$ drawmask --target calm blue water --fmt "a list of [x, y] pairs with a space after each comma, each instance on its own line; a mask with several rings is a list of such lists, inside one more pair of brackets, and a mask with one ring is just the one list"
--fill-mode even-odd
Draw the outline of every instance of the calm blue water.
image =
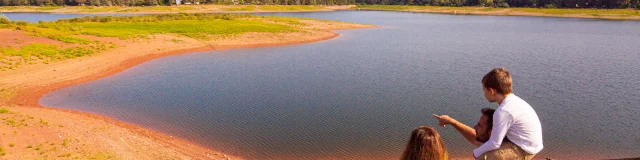
[[81, 17], [88, 16], [123, 16], [132, 15], [130, 14], [54, 14], [40, 13], [22, 12], [18, 12], [16, 13], [1, 13], [0, 15], [4, 15], [5, 16], [11, 20], [21, 20], [28, 21], [34, 23], [40, 21], [54, 21], [60, 19], [64, 19]]
[[[515, 94], [528, 101], [534, 107], [542, 122], [545, 149], [536, 158], [576, 159], [572, 156], [600, 158], [640, 157], [640, 64], [640, 22], [578, 19], [525, 17], [463, 16], [414, 13], [363, 11], [342, 11], [310, 13], [283, 13], [274, 15], [309, 17], [378, 25], [382, 28], [338, 31], [342, 36], [331, 40], [308, 44], [278, 47], [202, 52], [168, 57], [151, 61], [106, 78], [54, 91], [39, 100], [42, 105], [97, 113], [190, 140], [223, 152], [242, 156], [248, 159], [350, 159], [355, 158], [378, 159], [395, 159], [399, 157], [412, 129], [420, 125], [436, 126], [437, 122], [430, 114], [447, 114], [471, 126], [479, 120], [481, 108], [498, 106], [487, 102], [482, 95], [480, 80], [484, 74], [494, 67], [505, 67], [513, 73]], [[453, 157], [469, 157], [473, 148], [452, 128], [437, 127]]]

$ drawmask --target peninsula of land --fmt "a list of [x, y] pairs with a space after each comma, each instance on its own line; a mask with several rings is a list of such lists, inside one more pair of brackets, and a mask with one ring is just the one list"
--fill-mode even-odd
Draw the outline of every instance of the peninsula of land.
[[148, 7], [137, 6], [59, 6], [0, 6], [0, 12], [26, 12], [49, 13], [72, 13], [95, 14], [150, 14], [173, 13], [251, 13], [274, 12], [319, 12], [326, 11], [347, 10], [355, 8], [357, 5], [333, 5], [329, 6], [319, 5], [174, 5], [172, 6], [146, 6]]
[[330, 31], [343, 29], [372, 28], [377, 26], [311, 19], [220, 14], [180, 14], [121, 17], [86, 17], [49, 22], [33, 23], [10, 21], [0, 16], [0, 116], [1, 120], [0, 129], [3, 137], [0, 141], [0, 159], [74, 158], [85, 159], [242, 159], [237, 155], [227, 155], [189, 141], [103, 116], [84, 112], [40, 106], [38, 102], [39, 98], [48, 92], [65, 87], [94, 80], [120, 72], [141, 63], [166, 56], [201, 51], [240, 48], [263, 47], [307, 43], [330, 39], [340, 35]]

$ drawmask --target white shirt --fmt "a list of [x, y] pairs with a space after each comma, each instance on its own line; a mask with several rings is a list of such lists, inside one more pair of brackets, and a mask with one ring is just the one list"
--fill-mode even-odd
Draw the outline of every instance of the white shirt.
[[493, 127], [490, 139], [482, 145], [474, 150], [474, 156], [478, 157], [484, 153], [499, 148], [505, 136], [512, 142], [521, 148], [526, 152], [534, 155], [543, 149], [543, 142], [541, 124], [537, 115], [533, 108], [526, 102], [513, 94], [508, 94], [507, 96], [495, 111], [493, 117]]

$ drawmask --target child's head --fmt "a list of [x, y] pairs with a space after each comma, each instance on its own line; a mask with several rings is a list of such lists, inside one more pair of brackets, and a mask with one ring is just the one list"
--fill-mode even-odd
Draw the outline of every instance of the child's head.
[[503, 68], [495, 68], [488, 73], [483, 77], [482, 82], [485, 98], [490, 102], [496, 102], [497, 100], [497, 96], [501, 95], [504, 96], [509, 94], [512, 93], [512, 80], [509, 71]]

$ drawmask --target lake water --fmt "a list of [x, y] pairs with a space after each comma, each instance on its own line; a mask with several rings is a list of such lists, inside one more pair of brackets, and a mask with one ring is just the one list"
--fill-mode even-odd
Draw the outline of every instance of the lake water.
[[[463, 16], [415, 13], [367, 11], [342, 11], [310, 13], [280, 13], [275, 15], [319, 18], [378, 25], [382, 28], [336, 31], [342, 35], [334, 39], [315, 43], [278, 47], [201, 52], [168, 57], [151, 61], [102, 79], [54, 91], [39, 100], [41, 105], [92, 112], [146, 127], [198, 143], [222, 152], [241, 156], [250, 159], [398, 159], [413, 129], [421, 125], [438, 126], [431, 114], [447, 114], [470, 126], [476, 124], [482, 107], [498, 107], [484, 100], [480, 82], [482, 76], [494, 67], [505, 67], [513, 73], [514, 93], [529, 102], [535, 109], [542, 123], [545, 149], [536, 158], [574, 159], [586, 157], [596, 159], [609, 158], [640, 157], [640, 37], [640, 21], [618, 21], [558, 18], [487, 16]], [[470, 157], [474, 147], [466, 142], [453, 128], [436, 127], [453, 157]]]
[[132, 15], [130, 14], [49, 14], [45, 13], [29, 12], [19, 12], [15, 13], [0, 13], [0, 15], [4, 15], [5, 16], [11, 20], [21, 20], [28, 21], [34, 23], [38, 22], [39, 21], [54, 21], [60, 19], [74, 18], [78, 17], [89, 16], [121, 16]]

